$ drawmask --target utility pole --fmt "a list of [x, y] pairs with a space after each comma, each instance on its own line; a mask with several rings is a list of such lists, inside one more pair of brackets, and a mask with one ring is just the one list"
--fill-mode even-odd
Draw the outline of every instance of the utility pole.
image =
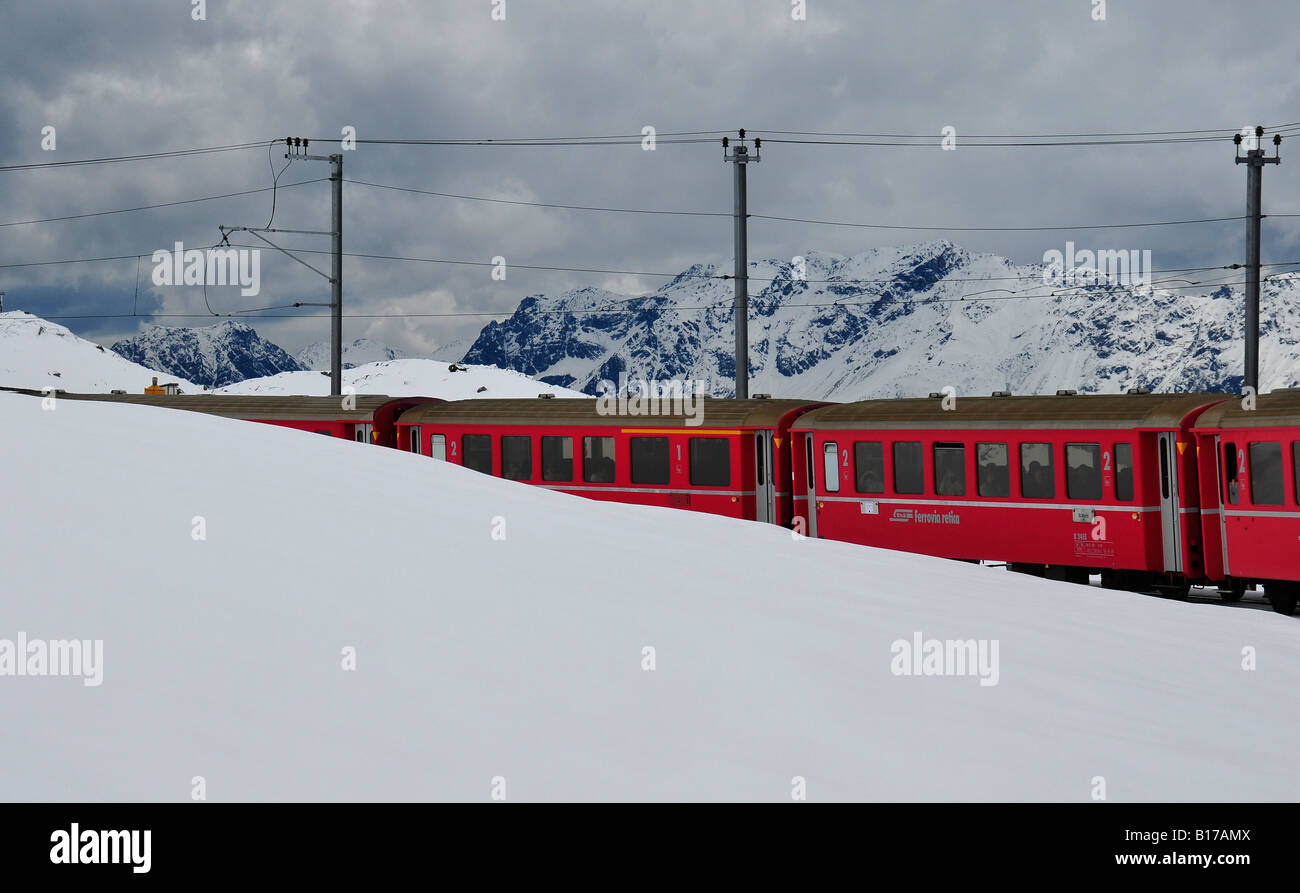
[[1244, 385], [1258, 394], [1259, 384], [1259, 308], [1260, 304], [1262, 168], [1266, 164], [1279, 164], [1281, 135], [1274, 135], [1275, 157], [1266, 159], [1264, 149], [1258, 146], [1265, 129], [1258, 125], [1255, 129], [1255, 148], [1247, 149], [1244, 157], [1239, 153], [1243, 138], [1241, 133], [1234, 135], [1234, 143], [1238, 148], [1235, 164], [1247, 163], [1247, 218], [1245, 299], [1246, 303], [1244, 373]]
[[341, 153], [328, 156], [332, 166], [330, 178], [332, 190], [332, 243], [331, 292], [331, 396], [341, 395], [342, 369], [342, 187], [343, 182], [342, 171], [343, 157]]
[[[283, 138], [286, 148], [285, 159], [327, 161], [331, 163], [331, 230], [325, 231], [279, 228], [270, 227], [270, 221], [265, 227], [235, 226], [220, 226], [223, 245], [229, 245], [228, 237], [234, 232], [246, 232], [259, 239], [327, 280], [331, 287], [331, 299], [330, 303], [295, 302], [292, 307], [329, 307], [331, 311], [331, 359], [330, 384], [331, 396], [341, 396], [342, 382], [342, 153], [325, 156], [306, 154], [310, 140], [298, 137]], [[302, 235], [330, 236], [332, 243], [332, 264], [330, 275], [288, 250], [271, 241], [262, 233], [290, 233]]]
[[735, 398], [747, 400], [749, 379], [747, 321], [748, 323], [747, 266], [747, 195], [746, 168], [748, 163], [760, 161], [759, 152], [762, 139], [754, 138], [754, 151], [752, 155], [745, 143], [745, 130], [740, 128], [738, 141], [729, 151], [730, 139], [723, 137], [724, 160], [734, 164], [734, 228], [735, 250], [734, 284], [735, 356]]

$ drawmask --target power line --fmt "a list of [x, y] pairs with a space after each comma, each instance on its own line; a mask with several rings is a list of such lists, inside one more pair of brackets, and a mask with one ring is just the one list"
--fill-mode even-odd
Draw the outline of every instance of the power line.
[[[1241, 216], [1147, 222], [1077, 225], [1005, 226], [921, 225], [879, 224], [826, 220], [750, 213], [749, 218], [823, 225], [892, 230], [933, 231], [975, 231], [1008, 232], [1090, 230], [1125, 228], [1140, 228], [1238, 221], [1246, 219]], [[492, 203], [584, 211], [668, 215], [720, 217], [734, 217], [731, 212], [689, 211], [577, 205], [533, 201], [501, 199], [470, 195], [449, 193], [349, 179], [345, 182], [370, 187], [423, 195]]]
[[[1137, 137], [1152, 136], [1173, 136], [1211, 134], [1229, 138], [1241, 128], [1227, 127], [1206, 129], [1127, 132], [1054, 133], [1044, 134], [981, 134], [977, 133], [965, 134], [965, 138], [988, 139], [1043, 139]], [[753, 128], [747, 132], [760, 135], [769, 134], [801, 136], [914, 139], [933, 140], [935, 134], [918, 134], [800, 131]], [[1300, 121], [1286, 124], [1267, 126], [1266, 130], [1275, 131], [1300, 127]]]
[[[0, 227], [6, 227], [64, 221], [133, 212], [209, 201], [273, 191], [277, 187], [261, 187], [242, 191], [175, 201], [138, 206], [134, 207], [84, 213], [57, 217], [6, 222], [0, 223]], [[280, 185], [278, 188], [283, 189], [320, 182], [324, 182], [326, 177]]]
[[57, 161], [25, 163], [0, 166], [0, 172], [8, 171], [90, 165], [181, 157], [244, 150], [268, 145], [268, 141], [262, 141], [211, 147], [186, 149], [128, 155]]
[[819, 225], [824, 225], [887, 230], [1015, 232], [1089, 230], [1128, 228], [1140, 228], [1213, 223], [1244, 220], [1244, 216], [1111, 224], [1011, 226], [951, 226], [879, 224], [824, 220], [759, 214], [749, 214], [754, 218]]
[[734, 216], [728, 212], [684, 211], [632, 208], [587, 206], [491, 198], [487, 197], [448, 193], [349, 179], [344, 182], [370, 187], [424, 195], [494, 203], [573, 210], [664, 215], [727, 217]]

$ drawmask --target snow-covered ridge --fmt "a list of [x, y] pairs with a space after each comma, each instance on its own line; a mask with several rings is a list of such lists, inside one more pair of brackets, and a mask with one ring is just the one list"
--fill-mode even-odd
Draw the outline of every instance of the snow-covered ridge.
[[0, 386], [38, 389], [50, 387], [69, 391], [105, 393], [115, 388], [141, 394], [156, 376], [163, 383], [175, 382], [187, 393], [197, 393], [203, 389], [189, 381], [137, 364], [104, 347], [77, 336], [65, 327], [22, 311], [0, 312]]
[[[344, 370], [343, 385], [363, 394], [384, 394], [392, 396], [428, 396], [448, 399], [535, 397], [543, 392], [562, 397], [579, 397], [584, 395], [562, 387], [537, 381], [517, 372], [492, 366], [456, 364], [426, 359], [403, 359], [368, 364]], [[319, 372], [286, 372], [276, 375], [242, 381], [213, 391], [220, 394], [242, 394], [329, 395], [330, 379]]]

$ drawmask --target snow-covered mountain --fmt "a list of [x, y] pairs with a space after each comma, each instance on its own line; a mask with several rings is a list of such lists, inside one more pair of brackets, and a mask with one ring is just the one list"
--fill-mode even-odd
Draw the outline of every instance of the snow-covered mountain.
[[[1107, 393], [1138, 386], [1156, 390], [1236, 390], [1242, 381], [1243, 306], [1240, 291], [1222, 287], [1210, 294], [1187, 294], [1187, 278], [1138, 289], [1107, 284], [1055, 290], [1043, 284], [1043, 266], [1014, 264], [1003, 257], [973, 254], [945, 240], [911, 246], [876, 249], [851, 257], [809, 251], [803, 262], [763, 260], [750, 262], [750, 392], [844, 400], [924, 394], [951, 385], [963, 394], [1008, 389], [1016, 393], [1051, 393], [1060, 388]], [[730, 271], [697, 264], [654, 292], [636, 298], [593, 288], [525, 298], [510, 320], [488, 324], [463, 359], [469, 363], [491, 363], [594, 395], [601, 380], [618, 381], [621, 372], [634, 379], [703, 379], [709, 392], [723, 397], [734, 393], [733, 283], [715, 276]], [[1300, 273], [1266, 279], [1262, 290], [1261, 383], [1263, 390], [1300, 384]], [[1190, 274], [1217, 282], [1241, 274]]]
[[[470, 366], [427, 359], [407, 359], [380, 362], [344, 369], [343, 385], [363, 394], [384, 394], [392, 396], [432, 396], [448, 400], [478, 398], [531, 398], [545, 392], [560, 397], [581, 397], [580, 393], [555, 385], [539, 382], [520, 373], [491, 366]], [[300, 371], [241, 381], [216, 390], [220, 394], [301, 395], [329, 395], [329, 377], [316, 371]]]
[[[360, 338], [343, 345], [342, 360], [344, 368], [349, 368], [377, 362], [409, 358], [409, 354], [379, 342], [364, 338]], [[331, 345], [329, 341], [319, 341], [309, 344], [294, 357], [302, 369], [316, 371], [329, 370], [331, 361]]]
[[187, 393], [197, 393], [202, 389], [190, 381], [165, 372], [139, 365], [100, 345], [79, 337], [63, 326], [21, 311], [0, 312], [0, 386], [39, 389], [49, 387], [75, 392], [106, 393], [115, 389], [141, 394], [156, 376], [163, 382], [175, 382]]
[[218, 387], [247, 379], [303, 369], [299, 362], [277, 345], [263, 338], [250, 326], [229, 319], [209, 328], [151, 326], [141, 333], [115, 343], [112, 349], [128, 359], [175, 376], [180, 376], [207, 387]]

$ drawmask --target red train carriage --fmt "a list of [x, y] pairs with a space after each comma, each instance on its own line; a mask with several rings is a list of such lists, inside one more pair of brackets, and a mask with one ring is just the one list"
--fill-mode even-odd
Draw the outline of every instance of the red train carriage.
[[1222, 580], [1221, 589], [1229, 598], [1239, 598], [1247, 587], [1261, 584], [1275, 611], [1292, 615], [1300, 595], [1300, 390], [1289, 389], [1258, 396], [1254, 409], [1245, 409], [1239, 399], [1228, 400], [1205, 412], [1192, 427], [1201, 461], [1200, 488], [1206, 567], [1211, 579]]
[[1224, 399], [1212, 394], [1169, 395], [1131, 394], [1037, 397], [958, 398], [948, 411], [942, 398], [881, 400], [825, 407], [802, 416], [793, 426], [794, 448], [803, 459], [795, 494], [812, 502], [811, 535], [958, 559], [1006, 561], [1013, 569], [1086, 583], [1089, 573], [1102, 572], [1105, 584], [1124, 589], [1163, 585], [1185, 592], [1189, 581], [1203, 579], [1196, 462], [1188, 427], [1206, 408]]
[[[54, 391], [55, 399], [68, 400], [128, 403], [191, 411], [270, 424], [367, 443], [396, 447], [396, 419], [404, 411], [425, 403], [441, 401], [426, 397], [392, 397], [380, 395], [308, 396], [222, 395], [212, 394], [174, 395], [108, 394], [81, 394]], [[1, 388], [5, 390], [39, 397], [47, 396], [43, 390]]]
[[697, 418], [666, 414], [652, 416], [603, 414], [598, 399], [474, 399], [427, 405], [407, 411], [397, 421], [400, 448], [467, 466], [488, 474], [597, 499], [680, 508], [789, 525], [792, 513], [789, 426], [800, 414], [825, 403], [759, 398], [744, 400], [701, 398]]

